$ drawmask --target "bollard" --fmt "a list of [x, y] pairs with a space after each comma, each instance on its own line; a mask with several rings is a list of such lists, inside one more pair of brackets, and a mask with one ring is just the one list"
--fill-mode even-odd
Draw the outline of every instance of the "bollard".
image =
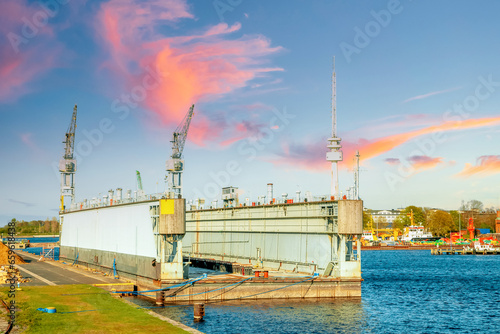
[[203, 303], [195, 303], [194, 306], [194, 321], [197, 322], [203, 321], [203, 318], [205, 314], [205, 310], [204, 305]]
[[269, 272], [268, 271], [264, 271], [264, 278], [269, 278]]
[[159, 306], [164, 306], [164, 291], [157, 291], [156, 294], [156, 305]]

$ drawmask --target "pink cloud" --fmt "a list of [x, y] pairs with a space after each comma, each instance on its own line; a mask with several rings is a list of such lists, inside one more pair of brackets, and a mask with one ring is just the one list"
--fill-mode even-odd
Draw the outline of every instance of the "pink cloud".
[[400, 160], [397, 158], [388, 158], [384, 160], [387, 164], [392, 165], [398, 165], [400, 164]]
[[326, 139], [319, 141], [309, 141], [299, 144], [286, 142], [282, 142], [281, 146], [282, 150], [275, 157], [263, 159], [263, 160], [271, 163], [277, 166], [288, 167], [295, 169], [301, 169], [316, 172], [323, 172], [330, 169], [331, 164], [326, 161], [326, 154], [327, 150], [326, 145]]
[[[130, 89], [141, 84], [146, 68], [153, 69], [162, 75], [157, 88], [148, 91], [142, 106], [156, 113], [164, 124], [179, 124], [191, 104], [215, 100], [239, 89], [247, 87], [252, 80], [268, 75], [268, 73], [283, 70], [276, 67], [263, 66], [267, 61], [266, 57], [280, 51], [282, 47], [272, 47], [269, 40], [262, 36], [244, 36], [232, 39], [228, 36], [241, 30], [241, 24], [237, 23], [231, 26], [221, 23], [191, 35], [163, 37], [156, 28], [166, 24], [171, 26], [182, 19], [194, 19], [185, 0], [178, 0], [145, 2], [136, 0], [125, 3], [117, 0], [112, 0], [102, 5], [97, 26], [97, 31], [103, 31], [103, 38], [111, 57], [105, 65], [113, 70], [117, 77]], [[224, 138], [209, 134], [219, 127], [211, 118], [198, 112], [190, 130], [189, 140], [199, 144], [204, 143], [211, 138], [218, 138], [225, 146], [240, 139], [241, 134]]]
[[428, 134], [471, 129], [486, 127], [496, 126], [500, 124], [500, 117], [486, 117], [488, 118], [469, 119], [461, 121], [452, 121], [442, 122], [436, 125], [429, 126], [415, 130], [369, 140], [364, 139], [360, 139], [356, 142], [343, 141], [344, 151], [344, 161], [349, 161], [353, 159], [356, 149], [359, 149], [361, 157], [359, 158], [362, 160], [367, 160], [387, 152], [417, 137]]
[[45, 158], [46, 156], [45, 152], [39, 147], [33, 139], [33, 133], [23, 133], [19, 135], [20, 138], [22, 143], [27, 147], [35, 154], [37, 158]]
[[26, 145], [30, 147], [34, 147], [34, 144], [31, 138], [33, 134], [31, 133], [22, 133], [24, 134], [20, 134], [21, 141]]
[[475, 166], [471, 164], [467, 163], [462, 171], [455, 175], [457, 177], [462, 177], [464, 178], [474, 176], [487, 176], [500, 173], [500, 155], [484, 155], [486, 156], [481, 156], [477, 159], [477, 163]]
[[393, 115], [375, 120], [371, 120], [364, 126], [345, 133], [344, 137], [351, 138], [357, 138], [361, 132], [366, 137], [378, 136], [381, 133], [390, 134], [408, 131], [422, 127], [427, 127], [437, 123], [439, 120], [436, 115], [426, 114], [412, 114], [410, 115]]
[[[500, 124], [500, 117], [490, 117], [486, 118], [470, 119], [461, 121], [449, 122], [442, 122], [436, 125], [426, 127], [415, 130], [373, 139], [359, 139], [356, 141], [342, 140], [343, 161], [339, 166], [343, 168], [351, 168], [357, 149], [360, 153], [360, 160], [365, 161], [381, 155], [419, 136], [440, 132], [454, 131], [496, 126]], [[291, 144], [289, 154], [282, 152], [279, 153], [277, 158], [269, 161], [275, 164], [287, 164], [296, 168], [302, 168], [307, 170], [324, 171], [329, 169], [325, 155], [327, 151], [325, 138], [314, 141], [303, 144]], [[416, 168], [422, 170], [436, 167], [439, 164], [443, 163], [442, 158], [433, 158], [417, 156], [418, 157], [411, 157]]]
[[189, 141], [198, 146], [205, 147], [210, 147], [210, 149], [218, 149], [228, 147], [241, 140], [249, 138], [257, 138], [261, 135], [265, 125], [257, 121], [253, 121], [234, 119], [229, 118], [224, 115], [218, 114], [220, 115], [211, 115], [208, 117], [205, 115], [200, 115], [196, 118], [193, 119], [188, 136]]
[[408, 160], [417, 171], [421, 171], [425, 170], [432, 169], [443, 163], [443, 159], [442, 157], [438, 157], [434, 158], [427, 156], [412, 156], [408, 158]]
[[453, 88], [444, 90], [436, 91], [420, 95], [415, 96], [407, 99], [402, 102], [405, 103], [415, 100], [424, 99], [428, 97], [436, 95], [450, 92], [458, 90], [462, 88], [463, 87], [457, 87]]
[[[10, 102], [31, 91], [34, 86], [29, 84], [35, 79], [55, 66], [56, 62], [56, 57], [61, 51], [61, 46], [53, 40], [54, 33], [52, 27], [48, 24], [36, 26], [33, 22], [33, 16], [46, 15], [37, 4], [29, 4], [26, 0], [18, 1], [5, 1], [0, 12], [0, 32], [4, 37], [3, 43], [0, 42], [0, 74], [2, 79], [0, 83], [0, 100]], [[28, 30], [29, 34], [23, 33]], [[33, 27], [29, 29], [25, 26]]]
[[226, 139], [220, 142], [219, 145], [222, 147], [226, 147], [230, 146], [235, 143], [248, 137], [245, 135], [241, 135], [232, 138]]

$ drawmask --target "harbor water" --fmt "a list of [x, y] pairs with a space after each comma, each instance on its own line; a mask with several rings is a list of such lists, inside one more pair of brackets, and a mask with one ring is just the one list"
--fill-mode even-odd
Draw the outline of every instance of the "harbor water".
[[54, 247], [53, 249], [49, 248], [37, 247], [30, 247], [25, 249], [21, 251], [26, 252], [35, 255], [41, 256], [42, 254], [49, 258], [53, 259], [57, 261], [59, 260], [60, 248], [58, 247]]
[[[204, 322], [193, 323], [193, 306], [167, 306], [163, 308], [151, 308], [157, 312], [206, 333], [260, 333], [264, 332], [285, 333], [466, 333], [474, 332], [481, 333], [499, 332], [500, 325], [500, 256], [463, 255], [435, 256], [431, 255], [429, 250], [398, 250], [394, 251], [371, 251], [363, 252], [362, 269], [363, 273], [362, 298], [357, 300], [296, 300], [252, 301], [248, 300], [238, 301], [206, 303]], [[136, 303], [143, 306], [152, 306], [144, 300], [135, 299]]]
[[7, 238], [3, 238], [2, 241], [3, 243], [14, 242], [20, 242], [24, 241], [30, 243], [56, 243], [59, 241], [59, 237], [52, 237], [38, 236], [34, 236], [32, 237], [17, 237], [16, 236], [15, 241], [10, 240], [10, 242]]

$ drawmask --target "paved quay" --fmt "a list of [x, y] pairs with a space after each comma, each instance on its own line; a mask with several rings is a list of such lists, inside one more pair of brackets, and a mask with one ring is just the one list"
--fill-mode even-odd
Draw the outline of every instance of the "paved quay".
[[[130, 283], [124, 279], [116, 279], [111, 276], [104, 276], [101, 272], [94, 273], [82, 267], [75, 267], [70, 263], [66, 263], [55, 261], [39, 261], [39, 256], [19, 251], [15, 252], [27, 263], [16, 265], [21, 272], [23, 278], [29, 278], [31, 282], [25, 283], [21, 283], [21, 286], [45, 286], [49, 285], [54, 286], [72, 284], [87, 284], [102, 285], [103, 288], [120, 287], [120, 285], [126, 289]], [[197, 330], [168, 318], [147, 310], [150, 315], [156, 317], [190, 333], [202, 333]], [[8, 327], [7, 321], [0, 321], [0, 331], [5, 332]], [[133, 307], [138, 306], [127, 300], [123, 301]], [[15, 328], [10, 333], [14, 334], [19, 329]], [[6, 313], [6, 310], [0, 310], [0, 313]], [[8, 286], [8, 284], [3, 284], [0, 286]]]
[[77, 268], [71, 265], [55, 261], [38, 261], [39, 256], [23, 252], [16, 252], [27, 263], [16, 265], [16, 266], [22, 273], [23, 278], [29, 278], [31, 282], [25, 283], [21, 283], [21, 285], [28, 286], [58, 285], [75, 284], [114, 284], [127, 283], [128, 281], [121, 279], [115, 279], [111, 276], [105, 276], [101, 273], [93, 273], [83, 268]]

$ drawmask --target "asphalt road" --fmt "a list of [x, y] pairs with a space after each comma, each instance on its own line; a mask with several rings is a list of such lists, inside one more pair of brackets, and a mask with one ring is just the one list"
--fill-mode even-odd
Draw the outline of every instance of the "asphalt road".
[[[56, 285], [79, 284], [92, 284], [115, 283], [119, 282], [111, 277], [107, 277], [100, 273], [95, 274], [82, 268], [75, 268], [70, 265], [72, 264], [65, 264], [53, 261], [45, 261], [39, 262], [38, 257], [22, 252], [17, 252], [27, 263], [25, 264], [15, 265], [20, 269], [21, 273], [24, 278], [30, 278], [30, 282], [26, 283], [21, 283], [21, 285], [28, 286]], [[4, 286], [7, 284], [1, 284]]]

